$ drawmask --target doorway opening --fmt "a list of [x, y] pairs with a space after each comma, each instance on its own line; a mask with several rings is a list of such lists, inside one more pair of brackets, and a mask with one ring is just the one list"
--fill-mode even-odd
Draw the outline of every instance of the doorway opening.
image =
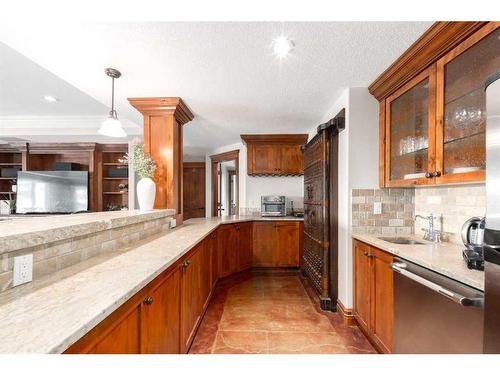
[[239, 150], [234, 150], [224, 153], [210, 156], [211, 160], [211, 198], [212, 216], [224, 216], [237, 215], [239, 211]]

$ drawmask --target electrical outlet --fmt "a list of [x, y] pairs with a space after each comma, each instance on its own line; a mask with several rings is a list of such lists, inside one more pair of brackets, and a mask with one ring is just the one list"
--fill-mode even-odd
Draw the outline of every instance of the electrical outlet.
[[176, 226], [176, 219], [172, 218], [171, 220], [170, 218], [170, 228], [175, 228]]
[[13, 282], [13, 286], [20, 285], [32, 281], [33, 273], [33, 254], [29, 254], [22, 256], [14, 257]]
[[374, 202], [373, 214], [378, 215], [382, 214], [382, 203], [380, 202]]

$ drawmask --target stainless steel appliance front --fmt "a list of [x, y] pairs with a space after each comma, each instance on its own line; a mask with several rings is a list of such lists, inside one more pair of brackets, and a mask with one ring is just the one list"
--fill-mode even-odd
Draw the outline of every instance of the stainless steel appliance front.
[[285, 196], [261, 196], [261, 216], [286, 216], [286, 200]]
[[420, 266], [397, 257], [391, 267], [394, 271], [394, 334], [393, 353], [482, 353], [483, 347], [483, 311], [482, 307], [484, 296], [482, 292]]

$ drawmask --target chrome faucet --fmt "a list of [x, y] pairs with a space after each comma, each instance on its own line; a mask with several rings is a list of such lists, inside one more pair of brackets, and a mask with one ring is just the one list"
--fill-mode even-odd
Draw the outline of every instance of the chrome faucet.
[[423, 228], [422, 229], [425, 233], [423, 239], [429, 241], [435, 242], [437, 243], [442, 242], [442, 237], [441, 239], [442, 232], [434, 229], [434, 221], [435, 217], [432, 213], [428, 216], [416, 215], [414, 216], [414, 220], [418, 219], [416, 218], [421, 218], [428, 221], [428, 227], [427, 229]]

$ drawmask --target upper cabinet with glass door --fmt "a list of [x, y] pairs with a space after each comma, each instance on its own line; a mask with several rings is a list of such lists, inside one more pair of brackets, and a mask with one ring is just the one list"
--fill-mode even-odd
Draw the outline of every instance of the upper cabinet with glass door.
[[[485, 98], [484, 85], [487, 78], [500, 70], [500, 22], [478, 23], [457, 23], [437, 23], [380, 77], [370, 86], [370, 90], [381, 102], [380, 152], [381, 174], [380, 185], [387, 187], [477, 182], [485, 181]], [[411, 78], [407, 79], [417, 63], [421, 63], [425, 68]], [[393, 76], [405, 77], [405, 83], [401, 86]], [[434, 53], [436, 59], [428, 61]], [[407, 57], [417, 53], [412, 60]], [[390, 91], [390, 85], [396, 88]], [[422, 56], [421, 61], [416, 56]]]
[[437, 122], [436, 134], [437, 138], [436, 169], [440, 174], [437, 179], [436, 183], [452, 183], [484, 180], [485, 176], [486, 109], [485, 80], [500, 70], [500, 29], [491, 25], [477, 33], [449, 53], [437, 62], [437, 79], [440, 84], [441, 89], [437, 91]]

